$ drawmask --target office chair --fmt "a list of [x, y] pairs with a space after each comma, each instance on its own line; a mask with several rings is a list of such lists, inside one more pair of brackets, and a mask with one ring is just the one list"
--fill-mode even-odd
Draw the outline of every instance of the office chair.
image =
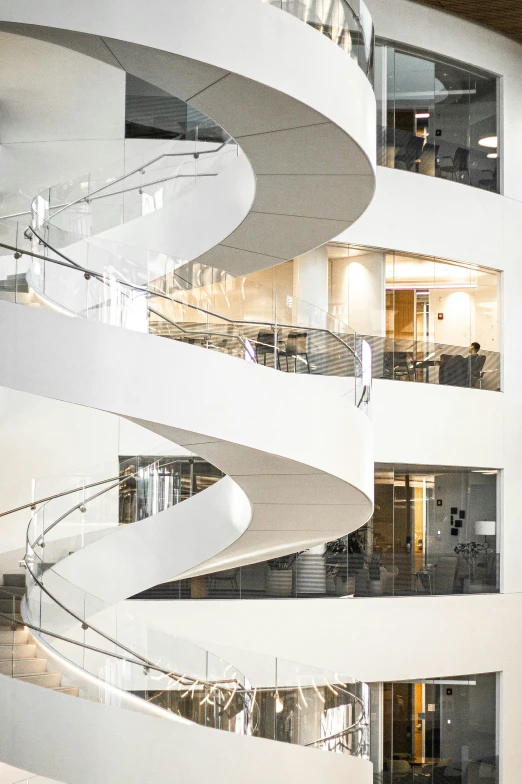
[[285, 353], [288, 367], [288, 357], [294, 357], [294, 372], [297, 372], [297, 362], [298, 358], [302, 358], [306, 363], [307, 372], [310, 373], [310, 367], [307, 348], [307, 332], [290, 332], [286, 341], [286, 348]]
[[[275, 336], [277, 334], [273, 331], [260, 331], [257, 336], [255, 348], [256, 356], [256, 361], [259, 363], [261, 356], [263, 360], [262, 365], [267, 366], [267, 356], [270, 358], [269, 363], [273, 368], [273, 357], [275, 350]], [[288, 356], [285, 344], [283, 341], [278, 340], [277, 345], [277, 369], [281, 371], [281, 356], [285, 357], [286, 361], [286, 369], [288, 372]]]
[[[453, 156], [443, 156], [439, 159], [437, 168], [439, 176], [450, 175], [444, 178], [462, 182], [464, 175], [467, 175], [469, 183], [469, 149], [457, 147]], [[443, 161], [448, 161], [450, 163], [442, 164]]]

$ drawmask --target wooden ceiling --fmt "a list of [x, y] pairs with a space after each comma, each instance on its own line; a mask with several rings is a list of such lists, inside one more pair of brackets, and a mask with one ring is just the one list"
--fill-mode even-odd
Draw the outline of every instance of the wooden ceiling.
[[446, 12], [453, 13], [470, 21], [475, 22], [522, 42], [522, 0], [416, 0], [414, 1]]

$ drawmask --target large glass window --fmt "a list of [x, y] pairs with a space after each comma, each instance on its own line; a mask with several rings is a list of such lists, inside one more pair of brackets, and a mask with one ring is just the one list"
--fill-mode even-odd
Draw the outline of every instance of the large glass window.
[[487, 593], [499, 591], [499, 568], [497, 546], [497, 470], [439, 468], [427, 470], [422, 468], [378, 467], [375, 474], [375, 513], [369, 523], [348, 538], [348, 574], [352, 581], [347, 592], [362, 596], [383, 595], [425, 595]]
[[483, 673], [404, 682], [389, 682], [371, 685], [371, 704], [372, 732], [371, 757], [374, 767], [374, 784], [394, 784], [399, 781], [433, 784], [496, 784], [499, 774], [497, 728], [497, 673]]
[[375, 88], [378, 112], [378, 163], [384, 166], [451, 180], [494, 192], [499, 192], [498, 95], [498, 78], [494, 75], [427, 53], [380, 40], [376, 48]]
[[373, 374], [378, 378], [496, 390], [500, 390], [499, 314], [500, 272], [487, 268], [450, 262], [440, 259], [368, 248], [333, 245], [329, 248], [329, 310], [366, 338], [373, 348]]
[[[315, 548], [243, 567], [236, 567], [212, 574], [165, 584], [146, 591], [138, 598], [272, 598], [348, 596], [418, 596], [498, 592], [500, 577], [498, 548], [497, 471], [490, 469], [434, 468], [390, 466], [380, 465], [375, 471], [375, 511], [371, 520], [356, 532]], [[207, 481], [216, 481], [204, 464]]]

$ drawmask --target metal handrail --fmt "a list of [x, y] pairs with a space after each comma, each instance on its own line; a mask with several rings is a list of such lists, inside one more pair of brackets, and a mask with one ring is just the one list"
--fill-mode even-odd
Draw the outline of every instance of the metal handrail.
[[[177, 299], [158, 290], [130, 283], [118, 278], [113, 278], [114, 282], [131, 290], [140, 292], [148, 296], [157, 297], [178, 304], [219, 319], [233, 325], [257, 325], [269, 327], [275, 330], [279, 328], [294, 328], [298, 327], [309, 332], [319, 333], [328, 335], [342, 344], [362, 367], [362, 360], [351, 346], [336, 333], [327, 328], [317, 327], [301, 327], [297, 325], [280, 322], [276, 324], [271, 321], [234, 319], [185, 301]], [[101, 281], [105, 280], [104, 276], [98, 272], [82, 266], [67, 257], [62, 253], [54, 248], [39, 235], [32, 227], [28, 227], [28, 232], [32, 232], [45, 247], [70, 263], [67, 264], [43, 255], [0, 242], [0, 247], [63, 266], [75, 269], [90, 277], [93, 277]]]
[[[199, 152], [183, 153], [164, 153], [146, 162], [135, 169], [120, 176], [101, 186], [88, 194], [87, 196], [81, 197], [65, 205], [59, 207], [57, 211], [53, 213], [52, 218], [54, 218], [66, 209], [82, 202], [89, 202], [93, 196], [135, 174], [144, 172], [146, 168], [167, 157], [191, 157], [197, 160], [202, 156], [219, 152], [224, 147], [229, 143], [229, 139], [217, 147], [211, 150], [203, 150]], [[32, 205], [33, 213], [35, 212], [33, 199]], [[49, 216], [48, 221], [50, 220], [51, 216]]]
[[[108, 655], [160, 673], [186, 686], [194, 686], [198, 684], [203, 687], [215, 688], [219, 686], [231, 690], [233, 685], [235, 693], [246, 694], [252, 691], [242, 687], [240, 681], [233, 678], [208, 681], [200, 678], [195, 678], [159, 667], [158, 665], [119, 642], [109, 635], [88, 623], [58, 600], [35, 574], [26, 554], [25, 564], [33, 580], [52, 601], [81, 624], [84, 630], [88, 629], [131, 656], [132, 658], [91, 645], [87, 643], [65, 637], [17, 619], [13, 610], [13, 616], [0, 612], [0, 617], [9, 618], [14, 626], [25, 626], [39, 632], [104, 655]], [[139, 471], [120, 477], [112, 478], [95, 483], [90, 483], [89, 487], [94, 487], [111, 482], [110, 486], [72, 506], [68, 511], [50, 524], [31, 545], [29, 541], [29, 523], [26, 540], [31, 549], [52, 529], [76, 509], [116, 487], [137, 476]], [[336, 689], [350, 695], [353, 700], [361, 706], [364, 718], [364, 705], [359, 698], [336, 683]], [[48, 498], [45, 502], [75, 492], [81, 492], [85, 487], [80, 487], [75, 489], [58, 493]], [[361, 721], [361, 718], [345, 729], [341, 734], [345, 736], [357, 728]], [[294, 688], [280, 686], [279, 691], [286, 691]], [[272, 687], [261, 687], [256, 691], [272, 690]], [[308, 745], [316, 745], [325, 739], [320, 739]], [[165, 459], [160, 457], [155, 463], [160, 463]], [[170, 465], [178, 461], [174, 460], [164, 465]], [[39, 556], [35, 555], [41, 563], [43, 563]], [[8, 589], [3, 593], [10, 593]]]
[[[81, 624], [84, 630], [90, 630], [128, 655], [106, 650], [82, 641], [72, 639], [17, 618], [14, 605], [16, 594], [11, 593], [8, 587], [2, 591], [11, 595], [13, 599], [13, 615], [0, 612], [0, 616], [10, 620], [12, 631], [19, 627], [25, 627], [37, 632], [91, 651], [142, 667], [147, 673], [152, 670], [168, 677], [184, 687], [209, 689], [212, 693], [218, 688], [245, 697], [260, 691], [273, 691], [273, 687], [245, 688], [237, 678], [210, 680], [193, 677], [160, 667], [149, 659], [134, 651], [104, 632], [91, 625], [67, 607], [52, 594], [34, 572], [27, 554], [26, 553], [25, 565], [35, 583], [53, 602]], [[16, 511], [39, 503], [43, 503], [75, 492], [79, 492], [88, 487], [96, 487], [102, 484], [112, 484], [75, 505], [47, 527], [31, 546], [29, 542], [29, 523], [26, 540], [30, 548], [38, 544], [45, 534], [79, 507], [138, 475], [138, 470], [125, 476], [112, 478], [60, 493], [20, 507]], [[337, 734], [342, 737], [362, 731], [362, 722], [365, 716], [365, 708], [361, 699], [336, 682], [335, 689], [349, 695], [361, 709], [361, 716], [352, 724]], [[277, 687], [280, 692], [294, 690], [292, 686]], [[306, 746], [314, 746], [328, 739], [320, 738]], [[178, 461], [174, 460], [164, 465], [170, 465]], [[160, 463], [164, 458], [159, 457], [156, 463]], [[34, 553], [38, 560], [43, 563], [41, 559]]]
[[19, 507], [14, 508], [4, 512], [0, 512], [0, 517], [6, 516], [23, 510], [29, 508], [33, 510], [40, 504], [61, 497], [78, 492], [83, 489], [87, 489], [116, 480], [119, 477], [116, 477], [105, 480], [100, 480], [99, 482], [91, 483], [82, 487], [69, 490], [50, 496], [30, 502]]
[[[292, 691], [299, 687], [291, 686], [259, 686], [248, 689], [235, 679], [221, 679], [213, 681], [208, 681], [188, 678], [185, 674], [180, 677], [174, 672], [152, 663], [145, 665], [143, 660], [131, 659], [120, 654], [97, 647], [85, 642], [64, 636], [17, 618], [13, 615], [0, 611], [0, 617], [10, 621], [12, 626], [30, 629], [42, 635], [49, 636], [64, 642], [72, 644], [90, 651], [118, 659], [140, 667], [144, 667], [174, 679], [183, 686], [189, 686], [195, 683], [201, 687], [228, 684], [238, 685], [235, 694], [249, 694], [253, 692], [271, 692], [276, 689], [281, 693]], [[362, 704], [361, 699], [336, 682], [335, 689], [350, 696], [355, 703]], [[357, 728], [358, 721], [331, 737], [341, 736]], [[328, 740], [330, 738], [322, 738], [304, 745], [309, 746]], [[303, 688], [313, 688], [308, 685]]]

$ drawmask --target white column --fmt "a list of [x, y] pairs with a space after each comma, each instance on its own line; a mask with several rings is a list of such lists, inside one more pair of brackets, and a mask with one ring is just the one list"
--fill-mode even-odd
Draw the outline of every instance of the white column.
[[322, 327], [326, 326], [326, 319], [323, 315], [328, 312], [329, 298], [328, 251], [327, 245], [313, 250], [302, 256], [298, 257], [294, 260], [293, 291], [294, 296], [297, 300], [297, 309], [298, 323], [304, 326], [311, 326]]

